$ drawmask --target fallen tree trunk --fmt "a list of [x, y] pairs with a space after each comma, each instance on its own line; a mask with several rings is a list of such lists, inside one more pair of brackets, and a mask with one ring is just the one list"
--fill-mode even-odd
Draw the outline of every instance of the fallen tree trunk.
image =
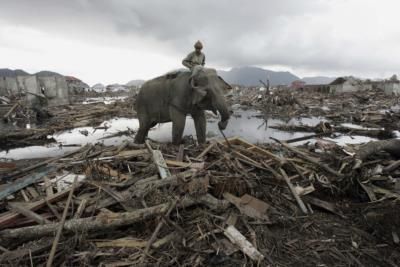
[[[159, 188], [165, 186], [177, 186], [180, 179], [185, 179], [192, 176], [194, 172], [192, 171], [187, 171], [176, 175], [172, 175], [164, 179], [158, 179], [158, 176], [152, 176], [146, 179], [140, 180], [130, 187], [123, 191], [119, 192], [119, 194], [122, 198], [123, 201], [127, 201], [135, 196], [138, 197], [147, 193], [149, 189]], [[114, 197], [107, 197], [100, 200], [99, 203], [94, 203], [85, 210], [88, 212], [93, 212], [97, 209], [106, 208], [119, 202]]]
[[[166, 203], [151, 207], [137, 210], [132, 212], [116, 213], [85, 218], [77, 219], [71, 219], [65, 222], [63, 230], [66, 233], [106, 230], [143, 221], [164, 214], [170, 205], [169, 203]], [[0, 232], [0, 243], [3, 244], [10, 242], [21, 242], [34, 239], [37, 239], [44, 236], [54, 235], [61, 223], [54, 223], [52, 224], [32, 226], [14, 229], [8, 229]], [[176, 207], [185, 208], [197, 204], [205, 203], [203, 204], [209, 205], [211, 199], [216, 203], [220, 204], [219, 208], [226, 208], [227, 206], [226, 202], [215, 199], [212, 195], [207, 194], [196, 199], [192, 198], [184, 198]]]
[[366, 144], [361, 146], [356, 154], [356, 157], [362, 160], [364, 160], [370, 156], [377, 153], [381, 151], [385, 151], [389, 153], [393, 156], [399, 158], [400, 158], [400, 140], [398, 139], [388, 139], [390, 140], [386, 140], [370, 142]]

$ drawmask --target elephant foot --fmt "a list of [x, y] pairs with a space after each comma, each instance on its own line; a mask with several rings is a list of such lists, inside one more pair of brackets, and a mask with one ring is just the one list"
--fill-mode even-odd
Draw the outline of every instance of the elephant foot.
[[176, 146], [178, 146], [182, 144], [182, 140], [178, 140], [180, 141], [173, 141], [172, 144]]
[[145, 140], [146, 136], [139, 128], [139, 130], [136, 135], [134, 139], [134, 143], [141, 144], [145, 143]]
[[201, 138], [198, 138], [197, 142], [200, 144], [205, 144], [206, 143], [206, 139], [204, 138], [205, 139]]
[[142, 144], [146, 142], [145, 141], [144, 139], [136, 138], [135, 136], [134, 143], [138, 144]]

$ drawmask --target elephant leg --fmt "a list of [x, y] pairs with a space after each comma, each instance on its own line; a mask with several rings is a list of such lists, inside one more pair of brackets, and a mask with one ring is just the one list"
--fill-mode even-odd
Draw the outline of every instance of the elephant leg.
[[172, 126], [172, 140], [173, 144], [178, 145], [182, 142], [182, 137], [184, 130], [186, 119], [186, 115], [175, 108], [174, 107], [170, 107], [170, 117], [173, 125]]
[[192, 113], [192, 116], [194, 121], [196, 132], [198, 143], [200, 143], [201, 144], [206, 142], [206, 121], [205, 112], [202, 110], [194, 113]]
[[135, 143], [142, 144], [144, 143], [150, 129], [150, 128], [154, 126], [156, 124], [148, 122], [148, 120], [144, 119], [140, 120], [139, 118], [139, 128], [134, 140]]

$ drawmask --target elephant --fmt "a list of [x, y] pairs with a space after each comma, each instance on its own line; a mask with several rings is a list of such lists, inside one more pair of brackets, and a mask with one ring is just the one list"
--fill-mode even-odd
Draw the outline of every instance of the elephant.
[[190, 114], [194, 121], [197, 138], [198, 143], [206, 143], [206, 123], [205, 110], [209, 110], [217, 115], [217, 111], [219, 112], [221, 119], [218, 123], [219, 129], [224, 130], [227, 126], [230, 115], [229, 109], [224, 97], [224, 93], [232, 87], [219, 76], [215, 69], [201, 67], [194, 72], [183, 71], [158, 77], [145, 82], [142, 86], [138, 94], [136, 101], [136, 109], [139, 122], [139, 129], [135, 137], [135, 143], [144, 143], [149, 130], [159, 123], [163, 123], [172, 121], [172, 140], [173, 144], [177, 145], [181, 143], [187, 115]]

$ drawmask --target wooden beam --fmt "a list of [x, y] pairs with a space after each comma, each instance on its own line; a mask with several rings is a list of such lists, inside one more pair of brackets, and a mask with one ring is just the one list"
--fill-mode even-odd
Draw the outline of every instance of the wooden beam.
[[53, 195], [54, 195], [54, 193], [51, 181], [50, 180], [48, 177], [49, 176], [44, 176], [44, 184], [45, 190], [47, 197], [49, 197]]
[[171, 176], [171, 174], [168, 168], [161, 151], [159, 150], [153, 150], [148, 140], [145, 141], [146, 145], [153, 157], [153, 160], [159, 172], [161, 179], [163, 179]]
[[281, 168], [279, 168], [283, 178], [284, 178], [287, 184], [295, 199], [301, 209], [303, 213], [308, 214], [308, 211], [304, 203], [301, 199], [299, 195], [297, 194], [296, 190], [290, 180], [285, 171]]
[[[56, 202], [63, 198], [69, 193], [70, 189], [65, 190], [57, 193], [52, 196], [26, 205], [26, 208], [33, 211], [39, 209], [47, 204], [46, 203], [46, 202], [51, 203]], [[14, 222], [20, 216], [19, 212], [12, 211], [14, 212], [7, 212], [3, 213], [0, 217], [0, 229], [6, 227], [10, 224]]]
[[54, 167], [45, 167], [41, 172], [35, 173], [31, 175], [28, 175], [24, 177], [17, 180], [11, 184], [6, 186], [6, 188], [0, 191], [0, 200], [2, 200], [8, 196], [32, 184], [37, 182], [43, 178], [45, 176], [51, 172], [55, 171], [57, 169]]
[[44, 218], [38, 214], [32, 211], [28, 208], [27, 208], [22, 205], [15, 203], [9, 202], [8, 204], [11, 209], [25, 216], [26, 217], [35, 221], [39, 224], [43, 225], [44, 224], [48, 224], [52, 222]]

